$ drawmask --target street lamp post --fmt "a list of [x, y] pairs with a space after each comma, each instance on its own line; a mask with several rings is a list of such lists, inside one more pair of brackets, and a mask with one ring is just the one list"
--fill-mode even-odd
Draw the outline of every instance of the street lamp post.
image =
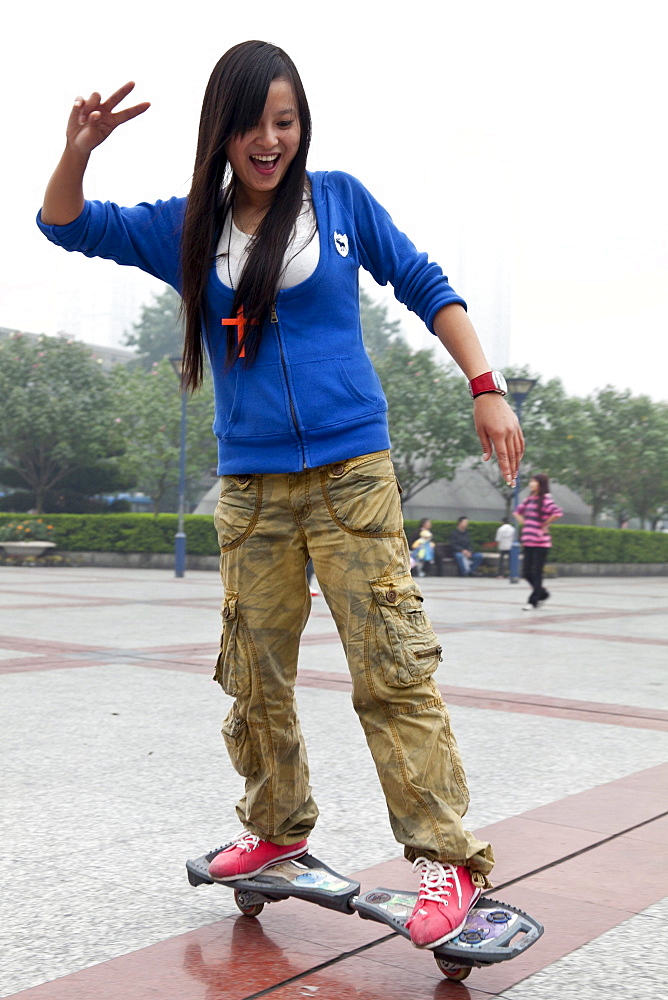
[[[526, 398], [538, 380], [525, 377], [507, 378], [507, 385], [518, 420], [521, 428], [522, 420], [522, 409]], [[509, 582], [513, 584], [519, 582], [520, 543], [516, 539], [511, 548], [509, 563]], [[521, 487], [520, 470], [518, 469], [513, 496], [513, 507], [518, 507]]]
[[170, 362], [179, 379], [181, 396], [180, 445], [179, 477], [178, 512], [177, 531], [175, 535], [174, 562], [175, 577], [180, 578], [184, 577], [186, 564], [186, 537], [184, 521], [185, 505], [185, 477], [186, 439], [186, 392], [181, 382], [182, 376], [182, 357], [170, 357]]

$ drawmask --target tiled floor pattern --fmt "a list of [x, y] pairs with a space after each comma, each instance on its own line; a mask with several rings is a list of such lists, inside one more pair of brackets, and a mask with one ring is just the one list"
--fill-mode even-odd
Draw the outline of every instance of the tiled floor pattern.
[[[0, 636], [0, 673], [29, 672], [91, 666], [111, 662], [131, 662], [162, 670], [173, 670], [210, 675], [216, 649], [208, 644], [193, 644], [186, 646], [164, 646], [141, 649], [101, 649], [95, 647]], [[651, 729], [668, 732], [668, 711], [601, 703], [591, 703], [568, 699], [548, 698], [530, 694], [460, 688], [440, 685], [447, 704], [584, 720], [588, 722]], [[348, 674], [309, 670], [301, 668], [298, 683], [303, 686], [325, 689], [350, 690], [351, 684]], [[315, 640], [311, 645], [321, 645], [325, 636], [317, 634], [310, 637]], [[326, 639], [339, 641], [337, 633], [327, 633]]]
[[[230, 918], [15, 995], [26, 1000], [119, 1000], [149, 1000], [161, 996], [176, 1000], [249, 1000], [260, 995], [282, 998], [313, 995], [340, 1000], [351, 998], [401, 1000], [410, 987], [410, 997], [474, 997], [505, 996], [514, 986], [668, 896], [668, 811], [656, 818], [656, 788], [668, 785], [668, 765], [662, 765], [478, 831], [493, 840], [503, 858], [496, 872], [497, 884], [491, 895], [540, 916], [546, 934], [528, 951], [511, 962], [473, 971], [465, 985], [446, 983], [429, 955], [415, 950], [380, 925], [362, 922], [292, 900], [266, 907], [260, 919]], [[357, 873], [364, 891], [375, 887], [410, 888], [410, 869], [399, 859]], [[511, 849], [520, 837], [529, 847], [520, 862]], [[198, 887], [197, 892], [220, 892], [219, 887]]]
[[[668, 930], [668, 766], [648, 760], [648, 768], [484, 827], [479, 833], [492, 839], [501, 861], [495, 870], [495, 895], [540, 916], [547, 931], [535, 947], [514, 961], [473, 972], [465, 984], [446, 983], [429, 954], [420, 953], [382, 927], [291, 901], [266, 908], [258, 921], [235, 915], [13, 995], [31, 1000], [248, 1000], [261, 996], [287, 1000], [308, 996], [323, 1000], [412, 1000], [504, 997], [509, 1000], [632, 997], [644, 982], [653, 997], [663, 972], [640, 959], [649, 930]], [[667, 646], [665, 592], [646, 584], [646, 607], [624, 608], [624, 582], [606, 589], [615, 607], [580, 606], [578, 590], [589, 599], [597, 583], [569, 582], [568, 598], [549, 616], [508, 616], [489, 588], [475, 595], [477, 608], [488, 605], [491, 618], [443, 619], [443, 603], [432, 617], [437, 631], [452, 634], [480, 631], [627, 646], [648, 650]], [[96, 644], [15, 635], [5, 615], [0, 638], [0, 674], [35, 673], [122, 663], [185, 673], [210, 674], [215, 647], [211, 642]], [[664, 708], [579, 699], [481, 687], [441, 685], [449, 704], [504, 713], [520, 713], [619, 728], [620, 734], [636, 729], [666, 732], [668, 713]], [[131, 574], [117, 574], [115, 594], [106, 573], [96, 579], [106, 592], [95, 594], [95, 575], [72, 576], [68, 593], [40, 582], [36, 588], [0, 586], [0, 603], [13, 613], [132, 608], [211, 610], [220, 604], [216, 588], [189, 598], [122, 591], [139, 579]], [[360, 876], [364, 889], [380, 884], [411, 888], [410, 868], [399, 859], [368, 868]], [[305, 648], [335, 646], [339, 642], [326, 610], [317, 601], [302, 643]], [[315, 669], [300, 670], [300, 684], [315, 691], [349, 691], [348, 675], [319, 664]], [[446, 597], [448, 608], [472, 598], [431, 580], [432, 598]], [[604, 969], [590, 967], [603, 952], [608, 954]], [[219, 887], [199, 887], [197, 893], [220, 893]], [[631, 955], [623, 951], [630, 941], [637, 942]], [[623, 972], [634, 968], [627, 987]], [[526, 845], [520, 858], [516, 843]]]

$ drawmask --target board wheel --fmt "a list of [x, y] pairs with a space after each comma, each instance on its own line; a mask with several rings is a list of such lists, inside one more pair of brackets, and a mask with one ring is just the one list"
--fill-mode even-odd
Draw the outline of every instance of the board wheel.
[[264, 910], [264, 903], [260, 903], [250, 904], [245, 902], [245, 893], [236, 889], [234, 892], [234, 897], [236, 905], [243, 915], [251, 917], [256, 917]]
[[470, 975], [471, 970], [471, 966], [460, 966], [446, 961], [435, 956], [435, 961], [443, 975], [449, 980], [454, 981], [462, 981]]

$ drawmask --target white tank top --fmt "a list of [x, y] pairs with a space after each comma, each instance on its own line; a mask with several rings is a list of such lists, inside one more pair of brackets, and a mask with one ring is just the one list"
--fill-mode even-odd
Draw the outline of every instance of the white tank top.
[[[284, 258], [284, 265], [278, 284], [278, 289], [290, 288], [304, 281], [314, 272], [319, 260], [319, 238], [316, 218], [310, 193], [305, 191], [301, 210], [296, 222], [293, 234], [288, 244]], [[217, 250], [216, 266], [217, 276], [223, 284], [232, 289], [237, 289], [254, 237], [239, 230], [233, 221], [231, 211], [226, 217]]]

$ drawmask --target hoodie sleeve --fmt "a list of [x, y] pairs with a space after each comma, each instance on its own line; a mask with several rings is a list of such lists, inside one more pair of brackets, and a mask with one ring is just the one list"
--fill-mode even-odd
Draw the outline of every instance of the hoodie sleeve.
[[445, 305], [457, 303], [466, 308], [466, 303], [452, 288], [439, 265], [429, 260], [427, 253], [419, 252], [407, 236], [395, 226], [390, 215], [355, 177], [341, 172], [333, 172], [328, 175], [336, 189], [355, 230], [360, 262], [380, 285], [392, 284], [396, 298], [419, 316], [434, 334], [433, 321], [438, 311]]
[[64, 226], [46, 225], [41, 220], [41, 211], [37, 217], [37, 225], [47, 239], [70, 252], [80, 252], [89, 257], [101, 257], [125, 266], [135, 266], [164, 281], [180, 291], [179, 257], [181, 231], [187, 198], [173, 198], [167, 201], [159, 201], [154, 204], [142, 203], [130, 208], [121, 207], [111, 202], [87, 201], [82, 212], [77, 219]]

